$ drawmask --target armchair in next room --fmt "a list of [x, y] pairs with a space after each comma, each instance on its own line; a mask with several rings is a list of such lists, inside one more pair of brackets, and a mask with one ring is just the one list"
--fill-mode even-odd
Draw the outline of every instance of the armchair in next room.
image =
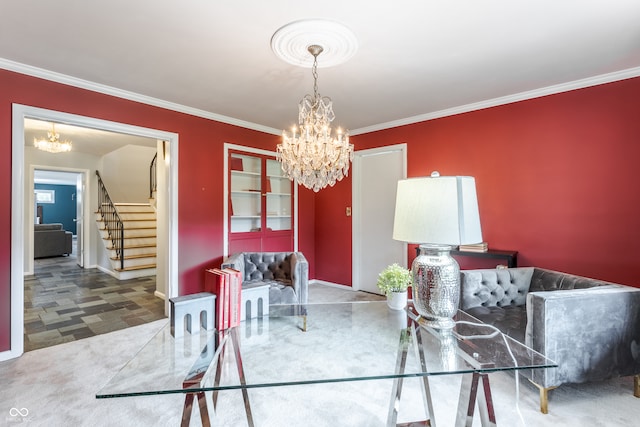
[[232, 268], [238, 270], [242, 273], [242, 288], [246, 288], [265, 284], [269, 285], [269, 305], [284, 304], [306, 304], [308, 300], [308, 282], [309, 268], [307, 260], [301, 252], [244, 252], [231, 255], [222, 263], [222, 268]]

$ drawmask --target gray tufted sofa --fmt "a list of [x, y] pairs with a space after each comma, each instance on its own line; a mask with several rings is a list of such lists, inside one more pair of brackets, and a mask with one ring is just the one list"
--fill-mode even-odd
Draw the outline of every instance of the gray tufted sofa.
[[309, 269], [307, 260], [301, 252], [245, 252], [232, 255], [224, 261], [221, 268], [233, 268], [242, 272], [242, 288], [249, 287], [265, 283], [270, 285], [269, 292], [269, 304], [305, 304], [308, 300], [308, 279]]
[[540, 389], [541, 411], [547, 413], [548, 391], [565, 383], [580, 383], [634, 375], [634, 395], [640, 398], [640, 289], [539, 268], [529, 267], [525, 268], [470, 270], [461, 271], [461, 309], [484, 322], [494, 325], [506, 334], [545, 355], [558, 364], [557, 368], [522, 371], [525, 376]]

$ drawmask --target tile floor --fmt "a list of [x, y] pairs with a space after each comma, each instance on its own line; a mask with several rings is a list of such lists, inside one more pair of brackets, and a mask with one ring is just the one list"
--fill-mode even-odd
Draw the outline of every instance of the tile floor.
[[77, 258], [73, 255], [68, 257], [54, 257], [35, 260], [34, 275], [25, 277], [24, 284], [25, 311], [24, 316], [24, 350], [28, 351], [51, 346], [150, 322], [164, 318], [164, 301], [154, 295], [155, 287], [155, 276], [120, 281], [96, 269], [84, 269], [77, 266]]

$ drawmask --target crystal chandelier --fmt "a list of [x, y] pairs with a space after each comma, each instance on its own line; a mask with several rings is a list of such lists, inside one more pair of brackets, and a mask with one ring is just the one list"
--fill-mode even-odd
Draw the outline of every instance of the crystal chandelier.
[[40, 138], [34, 138], [34, 146], [39, 149], [45, 151], [52, 153], [56, 153], [67, 152], [71, 151], [72, 145], [71, 141], [59, 141], [60, 134], [55, 131], [55, 124], [52, 123], [51, 131], [47, 131], [48, 139]]
[[335, 117], [332, 106], [332, 100], [328, 97], [321, 97], [318, 92], [317, 79], [317, 57], [324, 49], [318, 45], [310, 45], [307, 50], [313, 55], [314, 59], [312, 70], [314, 81], [314, 91], [313, 95], [306, 94], [299, 104], [299, 129], [293, 128], [290, 134], [283, 130], [282, 143], [277, 145], [277, 158], [281, 163], [285, 175], [293, 181], [317, 192], [328, 185], [332, 186], [348, 174], [349, 166], [353, 158], [353, 144], [350, 144], [348, 131], [343, 134], [339, 128], [336, 137], [332, 136], [331, 123]]

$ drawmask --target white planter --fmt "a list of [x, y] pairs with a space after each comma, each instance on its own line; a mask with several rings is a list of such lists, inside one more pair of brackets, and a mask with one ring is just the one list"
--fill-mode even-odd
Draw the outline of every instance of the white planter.
[[402, 292], [391, 292], [387, 299], [387, 304], [390, 309], [395, 310], [401, 310], [405, 308], [407, 304], [407, 290]]

